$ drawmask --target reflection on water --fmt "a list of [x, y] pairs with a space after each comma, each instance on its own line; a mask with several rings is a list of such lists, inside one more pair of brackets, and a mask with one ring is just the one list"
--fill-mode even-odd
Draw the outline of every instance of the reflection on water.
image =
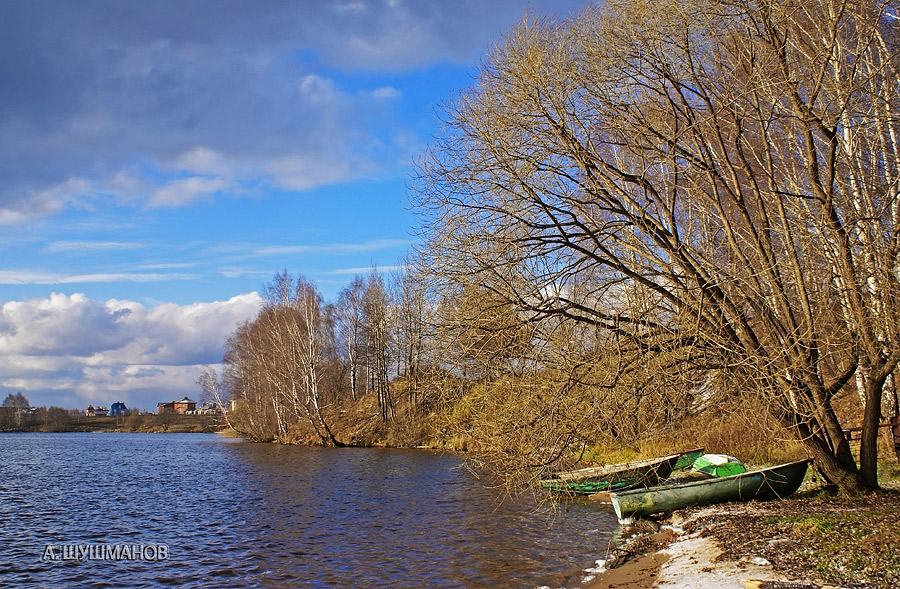
[[[528, 587], [561, 584], [564, 575], [590, 565], [602, 554], [616, 521], [612, 511], [588, 502], [572, 502], [566, 512], [554, 516], [525, 500], [501, 502], [466, 471], [457, 456], [422, 451], [308, 448], [258, 444], [199, 434], [0, 434], [0, 584], [92, 585], [97, 586], [185, 586]], [[167, 545], [168, 560], [43, 561], [42, 552], [48, 544]]]

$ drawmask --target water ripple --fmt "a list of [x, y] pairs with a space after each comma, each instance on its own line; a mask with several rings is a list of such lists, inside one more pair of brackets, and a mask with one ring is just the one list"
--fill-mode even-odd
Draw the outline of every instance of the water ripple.
[[[560, 585], [564, 575], [590, 565], [602, 553], [616, 521], [611, 511], [587, 502], [576, 502], [556, 518], [526, 500], [499, 504], [495, 495], [477, 482], [455, 456], [428, 452], [370, 449], [330, 449], [272, 446], [196, 434], [0, 434], [0, 547], [0, 584], [109, 586], [248, 587], [272, 586], [469, 587]], [[43, 561], [42, 554], [46, 545], [78, 544], [167, 546], [167, 560]]]

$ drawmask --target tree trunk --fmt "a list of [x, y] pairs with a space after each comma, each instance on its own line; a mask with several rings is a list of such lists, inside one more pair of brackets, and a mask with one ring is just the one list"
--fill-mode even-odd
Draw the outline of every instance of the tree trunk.
[[860, 474], [867, 488], [874, 490], [879, 488], [877, 476], [877, 440], [881, 415], [882, 393], [886, 377], [876, 378], [870, 376], [867, 380], [860, 447]]
[[860, 474], [851, 456], [850, 461], [838, 459], [839, 453], [830, 448], [823, 437], [814, 433], [807, 423], [800, 421], [791, 422], [781, 417], [782, 423], [792, 429], [813, 460], [815, 466], [829, 484], [835, 485], [843, 491], [851, 495], [858, 494], [866, 490], [870, 490], [867, 483]]

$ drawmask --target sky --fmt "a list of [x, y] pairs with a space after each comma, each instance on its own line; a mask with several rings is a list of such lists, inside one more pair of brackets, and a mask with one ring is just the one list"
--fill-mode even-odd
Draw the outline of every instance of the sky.
[[0, 396], [21, 391], [34, 406], [77, 408], [121, 401], [133, 409], [155, 410], [157, 403], [187, 396], [199, 400], [197, 380], [205, 366], [219, 367], [227, 336], [259, 311], [261, 288], [283, 269], [314, 281], [328, 302], [357, 275], [399, 266], [414, 239], [415, 215], [409, 208], [406, 187], [412, 165], [438, 131], [440, 106], [472, 83], [481, 56], [526, 14], [572, 16], [587, 4], [572, 0], [319, 0], [25, 1], [0, 0]]

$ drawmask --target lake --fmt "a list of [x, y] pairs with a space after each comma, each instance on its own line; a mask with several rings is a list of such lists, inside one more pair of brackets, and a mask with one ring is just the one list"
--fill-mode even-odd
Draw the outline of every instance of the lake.
[[428, 451], [360, 448], [334, 449], [257, 444], [205, 434], [25, 434], [0, 434], [0, 585], [253, 587], [257, 586], [360, 587], [494, 587], [577, 586], [580, 571], [602, 557], [617, 521], [610, 507], [583, 500], [569, 502], [555, 512], [527, 497], [503, 501], [472, 474], [458, 456]]

